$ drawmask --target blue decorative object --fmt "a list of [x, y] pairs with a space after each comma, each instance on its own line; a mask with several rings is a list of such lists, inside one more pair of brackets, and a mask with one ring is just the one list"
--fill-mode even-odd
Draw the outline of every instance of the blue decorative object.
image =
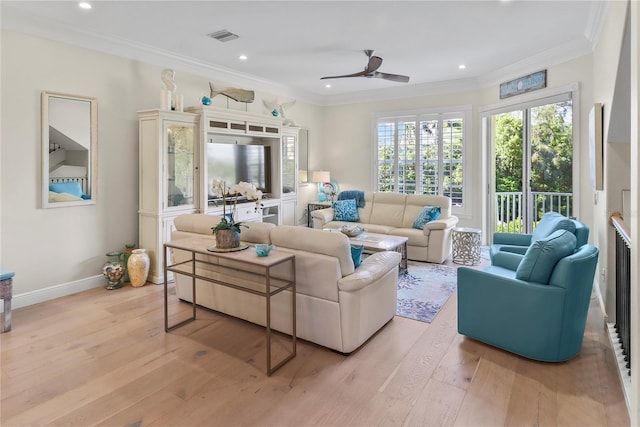
[[207, 97], [208, 96], [203, 96], [201, 101], [203, 105], [210, 105], [211, 103], [211, 98]]
[[277, 109], [273, 109], [272, 113], [271, 111], [272, 116], [277, 117], [278, 117], [279, 113]]
[[275, 247], [274, 245], [262, 244], [256, 244], [254, 248], [254, 250], [259, 257], [264, 257], [268, 256], [271, 250]]
[[413, 228], [419, 229], [423, 229], [426, 223], [438, 219], [441, 213], [441, 207], [437, 206], [425, 206], [420, 213], [416, 219], [413, 224]]
[[333, 207], [335, 212], [334, 217], [335, 221], [341, 221], [356, 222], [360, 220], [355, 199], [348, 199], [350, 200], [337, 201], [333, 203]]
[[354, 263], [354, 267], [357, 268], [361, 263], [362, 259], [362, 255], [364, 247], [363, 245], [357, 246], [351, 245], [351, 255]]

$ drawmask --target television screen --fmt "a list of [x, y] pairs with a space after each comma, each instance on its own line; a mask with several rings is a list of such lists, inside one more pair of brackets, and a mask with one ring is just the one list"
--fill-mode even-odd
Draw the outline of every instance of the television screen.
[[[209, 187], [212, 181], [216, 179], [221, 179], [227, 182], [227, 186], [231, 186], [242, 181], [251, 183], [264, 193], [271, 193], [270, 179], [271, 175], [270, 171], [271, 167], [270, 147], [263, 145], [248, 145], [224, 143], [215, 143], [209, 142], [207, 145], [207, 162]], [[211, 188], [209, 188], [209, 196], [212, 197]]]

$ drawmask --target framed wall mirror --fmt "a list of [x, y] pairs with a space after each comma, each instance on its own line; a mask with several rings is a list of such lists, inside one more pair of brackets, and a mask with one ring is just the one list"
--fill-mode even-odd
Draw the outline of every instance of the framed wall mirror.
[[97, 204], [97, 102], [95, 98], [44, 91], [42, 95], [42, 208], [51, 208]]

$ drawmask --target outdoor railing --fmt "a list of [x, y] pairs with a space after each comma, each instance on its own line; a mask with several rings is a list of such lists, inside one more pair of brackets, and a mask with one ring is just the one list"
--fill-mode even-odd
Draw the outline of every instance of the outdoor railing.
[[526, 208], [523, 204], [523, 192], [498, 192], [496, 195], [496, 231], [508, 232], [523, 233], [528, 229], [531, 230], [545, 212], [557, 212], [568, 217], [572, 217], [573, 207], [573, 193], [549, 192], [532, 192], [533, 208], [533, 218], [530, 218], [531, 223], [529, 228], [524, 227], [523, 220]]

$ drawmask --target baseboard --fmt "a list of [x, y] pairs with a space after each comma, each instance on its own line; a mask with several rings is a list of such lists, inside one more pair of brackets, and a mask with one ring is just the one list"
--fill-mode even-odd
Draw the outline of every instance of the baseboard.
[[626, 367], [626, 363], [618, 337], [614, 323], [605, 323], [605, 326], [610, 345], [612, 349], [617, 367], [618, 376], [622, 386], [626, 405], [630, 418], [631, 416], [631, 378]]
[[[46, 288], [15, 295], [12, 298], [12, 310], [15, 309], [28, 306], [61, 297], [98, 287], [102, 287], [106, 285], [105, 279], [101, 274], [72, 282], [56, 285]], [[4, 311], [4, 301], [3, 303], [0, 311]], [[13, 288], [15, 291], [15, 283]]]

